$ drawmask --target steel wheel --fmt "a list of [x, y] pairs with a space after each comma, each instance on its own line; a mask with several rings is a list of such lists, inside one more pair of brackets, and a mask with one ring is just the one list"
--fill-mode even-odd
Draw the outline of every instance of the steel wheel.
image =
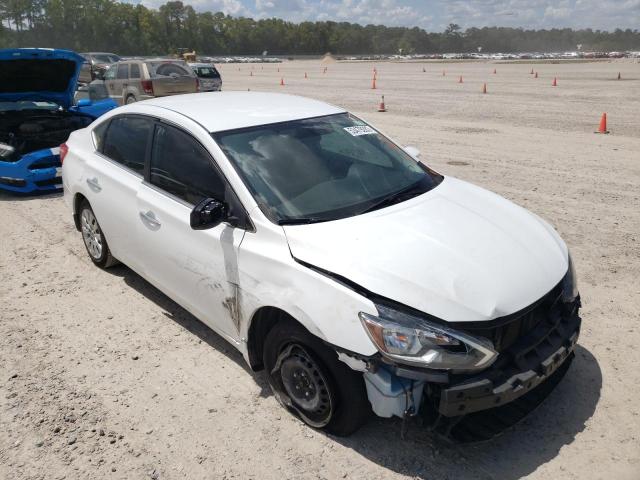
[[280, 357], [280, 375], [283, 387], [293, 406], [307, 423], [317, 428], [325, 427], [332, 418], [334, 408], [333, 407], [331, 387], [317, 361], [301, 346], [297, 344], [290, 344], [282, 353]]
[[82, 210], [81, 219], [81, 227], [83, 239], [87, 250], [93, 260], [98, 261], [102, 258], [103, 250], [102, 237], [99, 225], [91, 209], [87, 208]]

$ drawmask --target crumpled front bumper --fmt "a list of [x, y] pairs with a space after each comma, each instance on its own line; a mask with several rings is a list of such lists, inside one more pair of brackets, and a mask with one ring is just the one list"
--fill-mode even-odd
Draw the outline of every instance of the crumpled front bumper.
[[0, 189], [6, 190], [18, 193], [31, 193], [39, 191], [57, 191], [62, 188], [61, 175], [61, 165], [59, 157], [59, 147], [39, 150], [25, 155], [16, 162], [8, 162], [0, 161]]
[[431, 388], [428, 393], [432, 407], [431, 422], [435, 431], [450, 439], [465, 442], [483, 440], [493, 437], [519, 421], [539, 405], [548, 396], [565, 374], [574, 357], [574, 350], [580, 333], [581, 319], [578, 314], [579, 298], [574, 305], [555, 308], [547, 318], [500, 355], [499, 359], [489, 369], [477, 374], [449, 378], [447, 383]]
[[438, 410], [443, 416], [451, 417], [496, 407], [513, 401], [535, 388], [551, 376], [573, 352], [579, 335], [579, 317], [576, 316], [575, 329], [569, 338], [563, 341], [554, 352], [542, 359], [539, 352], [533, 352], [519, 362], [521, 371], [511, 373], [507, 378], [503, 376], [493, 379], [482, 376], [442, 390]]

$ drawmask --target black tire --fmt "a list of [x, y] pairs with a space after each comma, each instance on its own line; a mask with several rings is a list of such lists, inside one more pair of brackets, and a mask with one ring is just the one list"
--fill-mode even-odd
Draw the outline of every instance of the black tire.
[[81, 202], [78, 214], [80, 219], [80, 229], [85, 247], [90, 258], [95, 265], [101, 268], [108, 268], [118, 263], [118, 260], [113, 257], [111, 253], [106, 239], [100, 227], [96, 217], [88, 201], [86, 199]]
[[[268, 381], [275, 396], [281, 404], [296, 414], [308, 425], [338, 436], [347, 436], [359, 429], [370, 415], [371, 409], [367, 396], [362, 373], [354, 371], [338, 359], [336, 352], [328, 347], [319, 339], [308, 332], [304, 327], [292, 320], [282, 320], [271, 329], [264, 341], [263, 360]], [[316, 409], [299, 402], [306, 402], [305, 398], [298, 400], [295, 394], [302, 396], [299, 391], [294, 391], [292, 383], [296, 371], [305, 378], [313, 399], [318, 392]]]
[[128, 105], [136, 102], [136, 99], [134, 95], [128, 95], [125, 100], [125, 104]]

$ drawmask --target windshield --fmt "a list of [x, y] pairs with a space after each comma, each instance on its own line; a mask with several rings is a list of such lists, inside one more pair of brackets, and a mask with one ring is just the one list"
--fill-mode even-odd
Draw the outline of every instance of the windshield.
[[309, 223], [332, 220], [356, 215], [402, 201], [425, 192], [439, 184], [442, 177], [416, 161], [403, 150], [364, 122], [347, 113], [216, 133], [213, 137], [233, 164], [265, 214], [278, 224]]
[[198, 67], [192, 67], [197, 76], [201, 78], [215, 79], [221, 77], [215, 67], [205, 66], [200, 66]]
[[121, 60], [118, 56], [111, 54], [94, 54], [93, 57], [94, 60], [99, 63], [115, 63]]

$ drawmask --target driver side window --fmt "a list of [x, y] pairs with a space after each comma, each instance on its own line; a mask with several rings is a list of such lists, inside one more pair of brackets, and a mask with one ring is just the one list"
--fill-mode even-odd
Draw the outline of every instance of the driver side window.
[[150, 183], [193, 205], [208, 197], [221, 201], [225, 201], [225, 182], [214, 166], [211, 158], [207, 151], [192, 137], [179, 129], [166, 125], [158, 124], [155, 131], [150, 162]]

